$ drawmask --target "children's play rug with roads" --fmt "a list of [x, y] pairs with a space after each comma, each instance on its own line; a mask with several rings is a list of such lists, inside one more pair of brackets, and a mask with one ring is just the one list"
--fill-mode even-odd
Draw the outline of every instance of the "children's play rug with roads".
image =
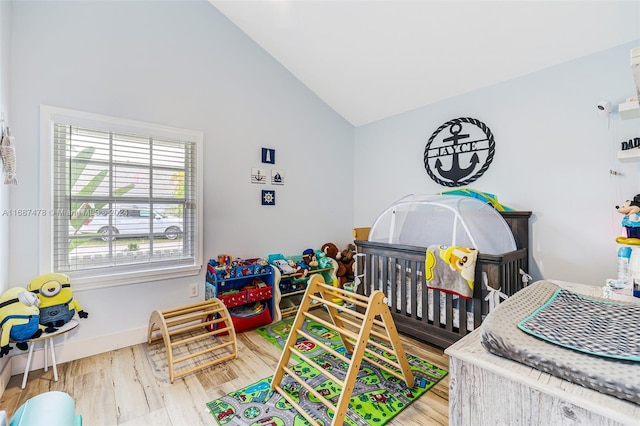
[[[345, 425], [383, 425], [431, 388], [447, 375], [446, 371], [407, 353], [407, 358], [414, 376], [414, 386], [408, 389], [403, 381], [370, 363], [363, 361], [350, 401]], [[267, 377], [253, 384], [206, 404], [219, 425], [246, 425], [301, 426], [310, 424], [280, 394], [270, 390], [271, 377]], [[285, 375], [280, 386], [294, 397], [302, 407], [323, 425], [331, 425], [333, 413], [296, 381]], [[342, 380], [346, 377], [348, 365], [301, 336], [296, 345], [299, 350], [323, 368]], [[326, 398], [337, 404], [342, 389], [304, 361], [290, 368]], [[313, 321], [306, 320], [304, 324], [305, 331], [343, 355], [345, 351], [340, 338], [336, 333]], [[293, 318], [259, 328], [258, 333], [278, 347], [283, 348], [290, 330]], [[381, 357], [391, 357], [386, 352], [376, 350]]]

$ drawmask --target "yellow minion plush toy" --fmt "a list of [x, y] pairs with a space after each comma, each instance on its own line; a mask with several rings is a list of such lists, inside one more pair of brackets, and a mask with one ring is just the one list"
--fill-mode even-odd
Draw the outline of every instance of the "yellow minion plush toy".
[[70, 279], [67, 275], [58, 273], [48, 273], [35, 278], [28, 284], [27, 289], [37, 295], [40, 301], [40, 324], [46, 327], [45, 332], [49, 333], [58, 330], [54, 327], [60, 327], [72, 319], [77, 310], [79, 318], [88, 318], [88, 313], [82, 310], [81, 306], [73, 297], [70, 281]]
[[15, 287], [8, 290], [0, 296], [0, 358], [8, 353], [13, 348], [9, 345], [10, 339], [16, 341], [16, 345], [19, 349], [24, 350], [28, 348], [26, 341], [30, 339], [39, 337], [42, 333], [42, 329], [39, 328], [39, 300], [37, 296], [23, 288], [19, 287]]

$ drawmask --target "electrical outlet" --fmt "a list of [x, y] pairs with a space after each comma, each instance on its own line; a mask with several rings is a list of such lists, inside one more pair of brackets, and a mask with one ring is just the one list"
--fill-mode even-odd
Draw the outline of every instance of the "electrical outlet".
[[197, 297], [198, 295], [198, 284], [192, 283], [194, 284], [190, 284], [189, 289], [189, 293], [190, 297]]

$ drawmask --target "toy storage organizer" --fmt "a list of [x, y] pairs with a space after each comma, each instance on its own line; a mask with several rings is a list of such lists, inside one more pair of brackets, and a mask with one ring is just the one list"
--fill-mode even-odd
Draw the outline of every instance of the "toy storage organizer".
[[[524, 286], [521, 271], [526, 272], [528, 267], [529, 226], [528, 222], [531, 212], [499, 212], [477, 199], [447, 195], [411, 196], [400, 200], [380, 215], [370, 230], [368, 241], [356, 240], [357, 254], [356, 274], [361, 281], [357, 288], [358, 293], [367, 296], [377, 289], [385, 294], [398, 331], [443, 348], [447, 347], [478, 327], [489, 311], [490, 299], [514, 294]], [[434, 245], [457, 245], [477, 248], [479, 253], [476, 263], [474, 293], [472, 299], [466, 300], [441, 291], [427, 289], [424, 274], [427, 247]]]
[[237, 332], [255, 328], [271, 323], [275, 314], [273, 298], [274, 274], [271, 266], [256, 259], [245, 260], [234, 266], [219, 263], [212, 258], [207, 266], [205, 289], [205, 299], [218, 298], [229, 310], [229, 314]]
[[[277, 266], [273, 266], [274, 274], [274, 286], [276, 294], [274, 298], [275, 315], [272, 320], [277, 321], [296, 314], [305, 292], [308, 281], [313, 275], [317, 274], [321, 275], [325, 282], [331, 284], [335, 284], [337, 280], [336, 272], [338, 267], [336, 261], [330, 258], [326, 258], [326, 262], [331, 266], [325, 267], [313, 267], [308, 270], [306, 274], [302, 273], [285, 274], [279, 270]], [[267, 259], [272, 266], [275, 259], [291, 260], [295, 263], [302, 260], [302, 255], [285, 256], [281, 254], [270, 254]]]

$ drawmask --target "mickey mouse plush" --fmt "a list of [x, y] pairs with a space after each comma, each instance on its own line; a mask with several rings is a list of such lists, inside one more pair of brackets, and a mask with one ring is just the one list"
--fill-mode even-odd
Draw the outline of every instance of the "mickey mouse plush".
[[622, 206], [616, 206], [616, 210], [624, 216], [622, 220], [622, 225], [625, 229], [626, 233], [626, 237], [620, 237], [616, 238], [616, 241], [621, 244], [625, 244], [640, 245], [640, 194], [636, 195], [632, 200], [626, 200]]
[[622, 206], [616, 206], [616, 210], [623, 215], [628, 216], [630, 221], [635, 222], [640, 221], [640, 217], [638, 215], [640, 212], [640, 193], [639, 195], [634, 196], [633, 200], [626, 200]]

